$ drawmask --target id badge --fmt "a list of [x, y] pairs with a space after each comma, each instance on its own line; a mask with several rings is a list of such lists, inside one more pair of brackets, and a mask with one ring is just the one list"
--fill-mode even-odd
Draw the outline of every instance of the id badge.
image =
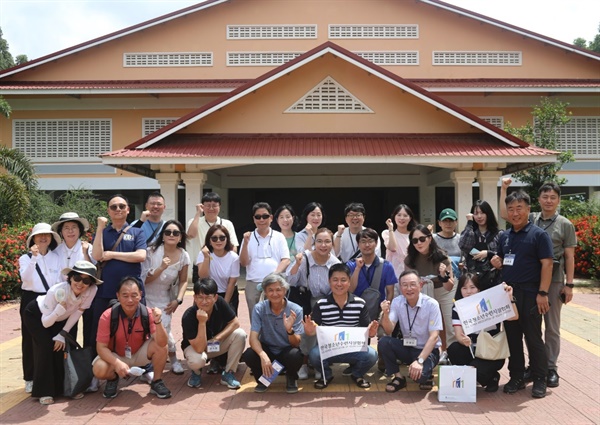
[[512, 266], [514, 265], [515, 255], [513, 254], [506, 254], [503, 261], [503, 265], [508, 266]]
[[219, 341], [216, 341], [212, 342], [208, 342], [207, 345], [207, 351], [208, 353], [212, 353], [219, 352], [220, 350], [220, 345]]
[[125, 356], [127, 359], [131, 359], [132, 357], [131, 347], [127, 345], [125, 348]]
[[403, 345], [407, 347], [416, 347], [417, 345], [417, 339], [412, 337], [408, 337], [403, 339]]

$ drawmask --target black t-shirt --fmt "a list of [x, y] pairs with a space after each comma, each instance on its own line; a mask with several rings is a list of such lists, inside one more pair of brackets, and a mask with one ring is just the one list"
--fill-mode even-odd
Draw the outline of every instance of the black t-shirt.
[[[222, 297], [218, 296], [212, 312], [206, 324], [206, 330], [207, 340], [209, 340], [222, 331], [230, 322], [236, 318], [235, 312], [230, 306]], [[181, 345], [183, 351], [190, 345], [189, 341], [195, 339], [198, 333], [198, 321], [196, 315], [198, 308], [195, 303], [185, 311], [182, 317], [183, 339]]]

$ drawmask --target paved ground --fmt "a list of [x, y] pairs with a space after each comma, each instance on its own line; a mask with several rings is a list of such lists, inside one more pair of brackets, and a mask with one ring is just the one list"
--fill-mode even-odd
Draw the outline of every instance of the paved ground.
[[[356, 388], [349, 378], [341, 376], [339, 368], [330, 387], [323, 391], [315, 390], [311, 380], [299, 381], [301, 390], [298, 394], [288, 395], [283, 390], [284, 378], [280, 378], [266, 394], [253, 393], [254, 382], [243, 364], [238, 370], [238, 377], [242, 379], [242, 388], [237, 391], [228, 390], [215, 376], [203, 375], [203, 388], [189, 389], [186, 384], [189, 372], [180, 377], [166, 372], [164, 380], [173, 393], [172, 399], [160, 400], [148, 394], [149, 386], [134, 378], [121, 382], [119, 396], [112, 400], [103, 399], [101, 392], [86, 395], [84, 399], [77, 401], [61, 398], [52, 406], [43, 406], [24, 393], [21, 369], [20, 340], [20, 324], [17, 304], [0, 307], [0, 423], [71, 424], [219, 424], [377, 424], [497, 424], [600, 424], [600, 294], [576, 294], [575, 301], [563, 309], [562, 352], [559, 361], [560, 387], [549, 390], [546, 399], [531, 399], [531, 385], [514, 395], [504, 395], [501, 390], [490, 395], [478, 387], [476, 403], [439, 403], [436, 388], [429, 392], [421, 391], [413, 384], [395, 394], [387, 394], [384, 390], [386, 380], [375, 368], [369, 373], [373, 386], [369, 391]], [[183, 305], [176, 313], [175, 323], [179, 322], [182, 312], [192, 304], [192, 295], [188, 292]], [[243, 301], [240, 305], [240, 318], [244, 329], [249, 329], [246, 306]], [[501, 372], [501, 385], [509, 379], [505, 367]], [[180, 331], [175, 336], [180, 339]]]

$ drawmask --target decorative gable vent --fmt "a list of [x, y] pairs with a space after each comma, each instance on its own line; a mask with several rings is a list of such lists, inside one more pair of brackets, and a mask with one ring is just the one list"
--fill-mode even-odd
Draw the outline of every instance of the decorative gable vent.
[[558, 139], [558, 149], [562, 151], [570, 151], [580, 159], [588, 159], [597, 158], [600, 154], [600, 117], [596, 116], [588, 116], [580, 117], [571, 117], [570, 121], [566, 124], [557, 129]]
[[231, 39], [313, 39], [317, 37], [317, 25], [227, 25], [227, 38]]
[[293, 105], [285, 111], [289, 113], [372, 113], [373, 111], [349, 92], [332, 78], [328, 76]]
[[522, 52], [498, 51], [492, 51], [488, 52], [482, 51], [433, 51], [433, 65], [449, 65], [472, 66], [517, 66], [522, 64]]
[[419, 53], [416, 51], [375, 51], [371, 52], [366, 51], [362, 52], [354, 52], [359, 56], [377, 65], [419, 65]]
[[504, 127], [504, 121], [503, 116], [481, 116], [479, 118], [501, 129], [505, 128]]
[[177, 118], [143, 118], [142, 123], [142, 136], [144, 137], [177, 120]]
[[330, 24], [329, 27], [329, 38], [334, 39], [417, 39], [419, 36], [418, 25], [412, 25], [400, 24], [396, 25], [392, 24], [358, 25]]
[[302, 54], [301, 52], [227, 52], [227, 66], [278, 66], [296, 58]]
[[213, 54], [210, 52], [166, 52], [164, 53], [124, 53], [123, 58], [123, 67], [188, 67], [213, 66]]

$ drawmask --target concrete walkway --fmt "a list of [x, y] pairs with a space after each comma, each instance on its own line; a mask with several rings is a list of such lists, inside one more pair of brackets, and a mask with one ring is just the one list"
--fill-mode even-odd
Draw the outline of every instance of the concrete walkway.
[[[254, 380], [242, 364], [237, 373], [243, 387], [235, 392], [219, 384], [218, 376], [203, 374], [203, 387], [196, 389], [187, 388], [188, 370], [182, 377], [165, 372], [164, 380], [173, 393], [172, 399], [160, 400], [149, 394], [149, 386], [134, 378], [121, 382], [119, 396], [112, 400], [104, 399], [100, 391], [77, 401], [59, 397], [53, 406], [42, 406], [24, 392], [21, 369], [20, 324], [18, 305], [6, 305], [0, 311], [0, 423], [39, 424], [188, 424], [361, 424], [478, 424], [600, 424], [600, 294], [576, 294], [574, 302], [563, 308], [562, 351], [559, 361], [560, 387], [549, 390], [545, 399], [532, 399], [530, 386], [514, 395], [506, 395], [500, 391], [490, 394], [478, 387], [476, 403], [441, 403], [437, 401], [437, 387], [426, 393], [413, 384], [395, 394], [384, 393], [386, 380], [374, 367], [368, 375], [373, 385], [368, 391], [357, 388], [349, 377], [342, 377], [340, 365], [334, 371], [335, 379], [325, 391], [315, 390], [312, 385], [313, 380], [299, 381], [300, 393], [288, 396], [283, 390], [285, 378], [279, 378], [266, 394], [254, 394]], [[244, 329], [249, 330], [248, 315], [242, 292], [240, 307], [240, 319]], [[175, 314], [174, 323], [179, 323], [183, 311], [192, 304], [192, 295], [189, 291], [183, 304]], [[509, 380], [506, 366], [501, 372], [501, 386]], [[175, 328], [175, 336], [180, 342], [181, 330]]]

